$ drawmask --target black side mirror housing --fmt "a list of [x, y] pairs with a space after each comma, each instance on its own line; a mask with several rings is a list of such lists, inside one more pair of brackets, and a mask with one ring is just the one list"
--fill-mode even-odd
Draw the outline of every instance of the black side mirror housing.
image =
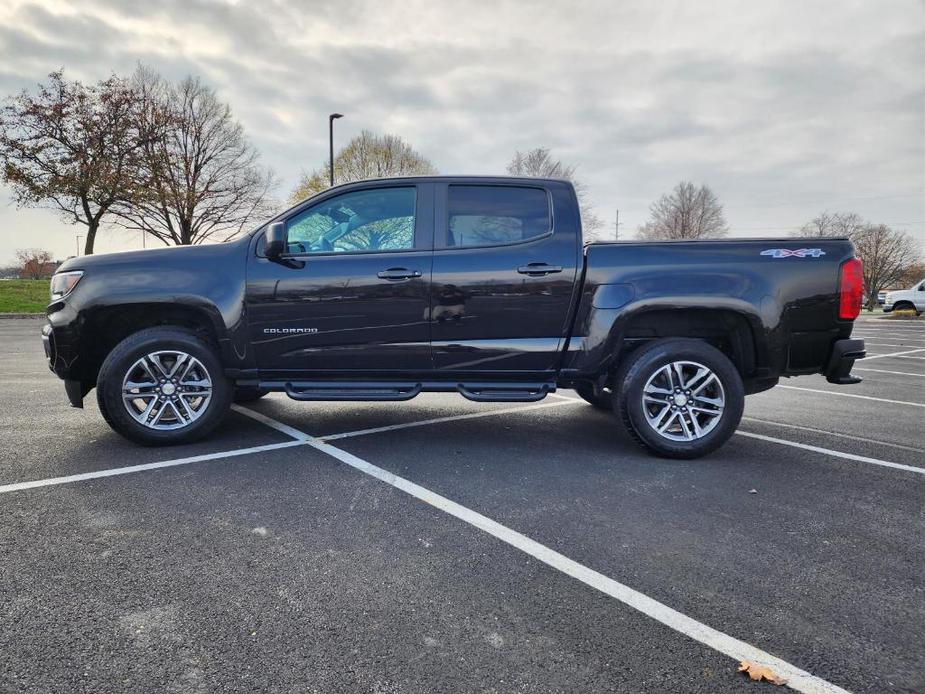
[[271, 259], [278, 259], [285, 253], [288, 243], [288, 235], [285, 223], [281, 222], [270, 224], [265, 234], [265, 247], [264, 252], [266, 256]]

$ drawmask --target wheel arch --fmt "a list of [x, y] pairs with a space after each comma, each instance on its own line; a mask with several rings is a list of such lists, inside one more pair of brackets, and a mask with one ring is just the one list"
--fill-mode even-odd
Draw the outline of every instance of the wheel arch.
[[95, 382], [101, 366], [106, 357], [117, 344], [129, 336], [145, 329], [161, 326], [183, 328], [189, 330], [213, 346], [220, 361], [225, 362], [223, 346], [227, 343], [225, 326], [217, 309], [206, 305], [187, 303], [146, 302], [99, 307], [83, 316], [81, 333], [87, 349], [82, 352], [82, 381]]
[[767, 362], [766, 346], [760, 337], [763, 333], [761, 317], [755, 307], [745, 302], [727, 300], [711, 307], [682, 300], [666, 300], [656, 302], [641, 302], [627, 306], [620, 310], [596, 309], [588, 319], [588, 336], [578, 341], [570, 370], [578, 379], [605, 379], [615, 371], [626, 357], [640, 346], [653, 340], [671, 337], [701, 339], [716, 347], [730, 358], [744, 380], [754, 377]]

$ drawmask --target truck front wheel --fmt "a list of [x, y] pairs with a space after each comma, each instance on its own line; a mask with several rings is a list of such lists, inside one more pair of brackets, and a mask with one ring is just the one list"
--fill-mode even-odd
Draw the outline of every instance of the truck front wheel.
[[737, 428], [744, 408], [744, 389], [741, 376], [730, 360], [719, 350], [700, 340], [676, 338], [666, 338], [651, 343], [631, 354], [617, 373], [613, 398], [615, 411], [621, 418], [626, 428], [636, 441], [654, 453], [668, 458], [689, 459], [700, 457], [715, 450], [726, 442]]
[[122, 436], [142, 445], [169, 445], [192, 442], [209, 435], [224, 418], [230, 406], [233, 390], [212, 347], [193, 332], [179, 328], [156, 327], [139, 331], [120, 342], [107, 356], [99, 372], [97, 383], [97, 397], [100, 410], [109, 425]]

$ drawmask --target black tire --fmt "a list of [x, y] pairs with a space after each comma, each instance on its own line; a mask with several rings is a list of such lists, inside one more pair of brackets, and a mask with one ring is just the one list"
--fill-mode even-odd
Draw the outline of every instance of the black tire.
[[250, 386], [243, 387], [236, 387], [234, 390], [233, 402], [240, 404], [252, 402], [258, 400], [268, 394], [270, 391]]
[[914, 304], [907, 301], [903, 301], [898, 303], [893, 306], [893, 311], [902, 311], [909, 310], [914, 311], [917, 317], [919, 314]]
[[[655, 341], [632, 353], [617, 372], [613, 400], [615, 413], [619, 416], [630, 435], [643, 447], [659, 456], [678, 459], [691, 459], [701, 457], [719, 448], [733, 435], [740, 421], [744, 406], [744, 385], [738, 370], [724, 354], [712, 346], [700, 340], [680, 338], [668, 338]], [[672, 433], [660, 434], [648, 420], [646, 407], [643, 403], [643, 391], [648, 381], [664, 367], [674, 362], [692, 362], [711, 370], [721, 386], [725, 402], [720, 416], [713, 418], [706, 414], [708, 423], [717, 420], [710, 430], [701, 437], [680, 441], [667, 439]], [[705, 417], [701, 415], [685, 415], [683, 411], [675, 414], [669, 410], [666, 421], [677, 415], [677, 427], [681, 426], [681, 419], [688, 417], [683, 423], [684, 431], [693, 430], [693, 425], [688, 426], [689, 416]], [[660, 411], [658, 405], [651, 406], [656, 414]]]
[[[183, 444], [198, 440], [210, 434], [223, 420], [229, 410], [234, 388], [224, 375], [222, 366], [212, 346], [190, 330], [165, 326], [145, 329], [131, 335], [118, 344], [105, 359], [99, 373], [97, 383], [97, 399], [100, 411], [107, 423], [119, 434], [132, 441], [143, 445], [156, 446]], [[195, 358], [205, 369], [211, 383], [211, 396], [196, 419], [176, 429], [153, 429], [137, 421], [129, 412], [123, 401], [123, 381], [134, 364], [145, 355], [167, 350], [177, 350]]]
[[601, 410], [610, 411], [613, 409], [613, 399], [612, 392], [602, 389], [597, 389], [594, 385], [587, 383], [583, 383], [575, 386], [576, 393], [583, 399], [594, 407]]

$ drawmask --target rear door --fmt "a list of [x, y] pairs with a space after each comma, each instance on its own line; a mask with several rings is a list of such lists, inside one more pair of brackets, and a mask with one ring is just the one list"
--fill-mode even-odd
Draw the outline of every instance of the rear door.
[[247, 306], [249, 327], [259, 370], [263, 378], [311, 378], [336, 373], [372, 378], [379, 375], [430, 374], [432, 369], [429, 339], [429, 292], [432, 257], [433, 221], [432, 185], [426, 182], [389, 184], [380, 182], [319, 196], [318, 201], [293, 213], [286, 221], [289, 243], [287, 256], [276, 262], [262, 256], [259, 243], [248, 269]]
[[[554, 209], [573, 209], [571, 191], [563, 184], [557, 191], [542, 184], [497, 181], [490, 183], [441, 183], [436, 185], [436, 234], [430, 311], [433, 358], [438, 377], [483, 375], [490, 376], [547, 377], [557, 369], [559, 352], [564, 345], [571, 302], [580, 261], [579, 226], [577, 215], [556, 217]], [[553, 203], [557, 195], [563, 207]]]

